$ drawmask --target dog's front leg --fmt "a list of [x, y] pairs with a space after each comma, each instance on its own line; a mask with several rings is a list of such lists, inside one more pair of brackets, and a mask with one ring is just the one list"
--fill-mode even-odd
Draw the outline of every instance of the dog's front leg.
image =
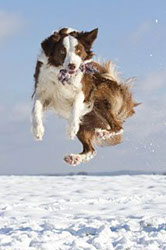
[[71, 117], [69, 121], [68, 128], [67, 127], [67, 132], [70, 138], [73, 139], [74, 139], [74, 138], [77, 134], [78, 133], [81, 120], [80, 121], [82, 114], [82, 112], [84, 108], [84, 96], [83, 92], [80, 92], [76, 97], [75, 102], [74, 100], [73, 107]]
[[43, 117], [43, 106], [41, 100], [37, 98], [35, 98], [34, 105], [32, 111], [32, 131], [34, 135], [37, 140], [42, 140], [42, 138], [44, 134], [44, 128], [42, 119]]

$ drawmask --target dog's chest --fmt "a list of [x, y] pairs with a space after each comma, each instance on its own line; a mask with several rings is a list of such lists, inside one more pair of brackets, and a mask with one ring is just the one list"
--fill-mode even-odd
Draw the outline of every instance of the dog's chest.
[[71, 115], [72, 109], [72, 107], [77, 95], [81, 90], [82, 92], [81, 81], [82, 75], [73, 78], [71, 83], [63, 85], [62, 83], [58, 81], [58, 75], [59, 71], [56, 67], [48, 66], [43, 65], [40, 70], [40, 72], [38, 82], [38, 87], [37, 91], [40, 96], [43, 100], [43, 101], [47, 101], [49, 102], [49, 106], [48, 107], [52, 109], [56, 112], [56, 114], [66, 119], [69, 119]]

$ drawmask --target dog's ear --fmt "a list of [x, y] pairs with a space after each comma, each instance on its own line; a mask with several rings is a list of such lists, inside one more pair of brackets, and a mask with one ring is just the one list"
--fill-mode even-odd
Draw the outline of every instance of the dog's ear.
[[94, 41], [97, 37], [98, 32], [98, 28], [95, 29], [89, 32], [83, 32], [79, 33], [79, 37], [81, 41], [83, 41], [86, 45], [87, 43], [88, 47], [91, 47]]
[[56, 42], [58, 42], [59, 41], [61, 37], [59, 33], [58, 32], [54, 32], [52, 36], [52, 39]]
[[41, 44], [41, 46], [44, 51], [47, 57], [48, 55], [49, 57], [51, 50], [52, 52], [52, 49], [56, 42], [58, 42], [60, 39], [60, 34], [58, 32], [54, 32], [51, 36], [45, 39]]
[[76, 38], [80, 37], [79, 36], [79, 33], [76, 31], [72, 31], [71, 33], [70, 31], [70, 35]]
[[44, 40], [41, 44], [41, 46], [47, 57], [48, 55], [49, 57], [50, 51], [50, 47], [51, 43], [50, 38], [48, 38]]

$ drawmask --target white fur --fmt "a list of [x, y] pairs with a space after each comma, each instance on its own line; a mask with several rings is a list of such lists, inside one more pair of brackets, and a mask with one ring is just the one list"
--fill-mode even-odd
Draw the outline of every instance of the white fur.
[[84, 103], [84, 95], [82, 91], [82, 86], [81, 81], [83, 73], [79, 70], [73, 75], [69, 84], [66, 83], [65, 85], [58, 81], [59, 70], [64, 67], [56, 67], [48, 65], [48, 59], [43, 51], [42, 50], [38, 60], [44, 64], [40, 67], [40, 71], [35, 97], [34, 105], [32, 113], [32, 123], [34, 136], [39, 140], [41, 140], [44, 133], [44, 129], [42, 121], [43, 105], [46, 100], [51, 101], [48, 108], [53, 110], [56, 114], [68, 120], [68, 132], [69, 136], [73, 139], [77, 133], [79, 129], [79, 125], [81, 120], [81, 117], [90, 111], [90, 108]]
[[75, 139], [74, 138], [77, 133], [79, 129], [79, 126], [81, 121], [80, 119], [85, 108], [84, 109], [85, 104], [83, 103], [84, 101], [84, 95], [82, 91], [81, 92], [80, 91], [76, 97], [76, 99], [73, 104], [72, 114], [69, 122], [68, 129], [68, 134], [71, 139]]
[[35, 136], [37, 140], [42, 140], [42, 138], [44, 134], [44, 129], [42, 121], [43, 108], [42, 104], [40, 100], [36, 99], [34, 105], [32, 112], [32, 120], [33, 128], [32, 126], [33, 132], [33, 133]]
[[109, 79], [118, 82], [116, 83], [121, 83], [121, 79], [120, 74], [117, 69], [115, 64], [111, 61], [107, 62], [100, 62], [100, 59], [95, 60], [99, 62], [97, 63], [103, 64], [103, 66], [106, 70], [106, 73], [102, 74], [104, 78], [108, 78]]
[[121, 129], [117, 132], [111, 132], [107, 130], [99, 128], [97, 128], [96, 130], [95, 128], [96, 135], [98, 139], [100, 139], [104, 140], [108, 139], [117, 135], [119, 135], [123, 133], [123, 129]]
[[66, 34], [67, 33], [68, 34], [74, 31], [78, 31], [77, 30], [69, 27], [68, 26]]
[[63, 40], [63, 44], [66, 49], [66, 53], [67, 52], [65, 60], [63, 65], [65, 69], [68, 69], [68, 65], [70, 64], [74, 64], [76, 67], [75, 71], [76, 70], [78, 70], [80, 66], [82, 61], [81, 57], [75, 54], [75, 48], [78, 43], [77, 39], [72, 36], [68, 35], [70, 36], [66, 36]]
[[68, 163], [73, 166], [79, 165], [81, 163], [85, 163], [92, 159], [96, 154], [95, 150], [94, 152], [90, 152], [82, 154], [71, 154], [64, 157], [64, 161]]
[[[79, 31], [77, 30], [69, 27], [65, 27], [67, 28], [66, 34], [68, 34], [74, 31]], [[59, 29], [54, 30], [53, 29], [52, 34], [55, 32], [59, 32], [61, 29], [60, 27]]]

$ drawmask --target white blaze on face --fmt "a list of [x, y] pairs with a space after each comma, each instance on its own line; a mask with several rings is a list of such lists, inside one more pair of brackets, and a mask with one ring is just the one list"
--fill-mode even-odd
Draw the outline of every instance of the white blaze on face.
[[81, 57], [75, 54], [75, 49], [77, 44], [78, 46], [78, 42], [77, 39], [72, 36], [68, 35], [70, 36], [66, 36], [63, 40], [63, 44], [66, 49], [66, 57], [63, 65], [65, 69], [68, 69], [68, 65], [70, 64], [74, 64], [76, 68], [75, 67], [75, 71], [76, 69], [77, 71], [80, 66], [82, 62], [82, 61]]

